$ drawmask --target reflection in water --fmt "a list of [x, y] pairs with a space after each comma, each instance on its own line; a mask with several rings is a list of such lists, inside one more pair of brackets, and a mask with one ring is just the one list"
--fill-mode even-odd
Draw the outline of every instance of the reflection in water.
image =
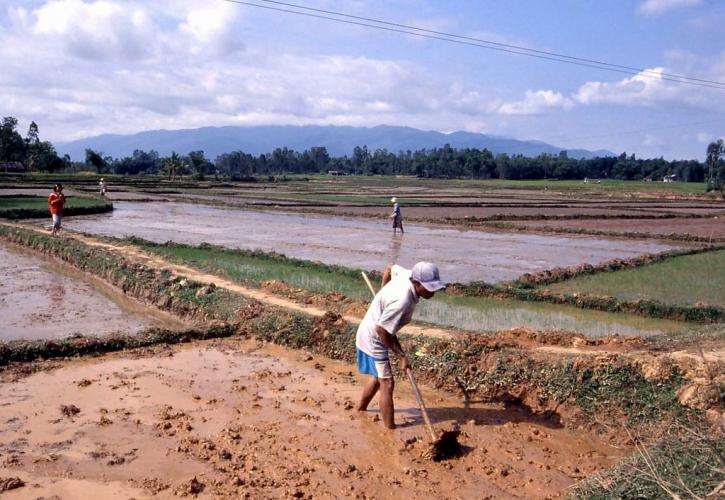
[[61, 338], [77, 334], [90, 335], [103, 335], [120, 332], [133, 334], [152, 326], [174, 329], [183, 327], [183, 323], [130, 300], [110, 287], [99, 282], [91, 281], [84, 273], [39, 255], [28, 254], [25, 249], [16, 250], [13, 246], [0, 245], [0, 343], [21, 339], [27, 340]]
[[57, 276], [48, 284], [47, 288], [49, 301], [52, 306], [58, 307], [62, 305], [66, 294], [65, 286], [63, 282], [61, 281], [59, 276]]
[[393, 263], [397, 263], [399, 261], [400, 257], [403, 235], [393, 234], [390, 244], [389, 255], [389, 262]]

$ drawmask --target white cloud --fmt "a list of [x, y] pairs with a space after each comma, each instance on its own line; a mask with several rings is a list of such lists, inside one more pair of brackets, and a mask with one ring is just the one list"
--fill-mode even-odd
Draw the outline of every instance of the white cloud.
[[130, 58], [147, 57], [153, 44], [153, 34], [157, 29], [143, 8], [102, 0], [87, 3], [80, 0], [53, 0], [27, 14], [17, 12], [14, 18], [22, 24], [29, 24], [33, 34], [37, 35], [40, 42], [46, 41], [49, 46], [58, 44], [66, 49], [69, 54], [79, 58], [92, 60], [114, 58]]
[[702, 103], [702, 92], [693, 92], [688, 86], [663, 79], [664, 68], [659, 67], [650, 69], [618, 82], [588, 82], [580, 87], [572, 97], [577, 103], [586, 105], [597, 104], [610, 104], [648, 106], [669, 102], [674, 102], [681, 104], [698, 105]]
[[534, 91], [528, 90], [525, 94], [525, 98], [520, 101], [501, 104], [498, 108], [497, 112], [505, 115], [526, 115], [539, 114], [554, 110], [566, 110], [570, 109], [574, 106], [574, 102], [560, 93], [550, 90], [542, 90]]
[[245, 47], [236, 35], [238, 27], [237, 22], [241, 15], [242, 10], [238, 6], [227, 3], [214, 2], [204, 7], [194, 7], [189, 10], [184, 20], [179, 26], [179, 32], [190, 37], [194, 42], [190, 48], [193, 53], [199, 53], [210, 47], [219, 54], [226, 54]]
[[639, 14], [648, 15], [658, 15], [670, 10], [695, 6], [701, 4], [702, 0], [646, 0], [638, 6], [637, 11]]

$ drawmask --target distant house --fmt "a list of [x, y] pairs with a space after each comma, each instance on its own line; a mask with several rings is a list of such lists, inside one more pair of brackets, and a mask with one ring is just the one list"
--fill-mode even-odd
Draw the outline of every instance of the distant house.
[[21, 162], [0, 162], [0, 172], [11, 173], [20, 172], [24, 172], [25, 168]]
[[328, 175], [337, 176], [343, 176], [346, 174], [342, 171], [334, 170], [330, 170], [326, 173], [328, 173]]
[[675, 181], [677, 176], [674, 174], [670, 174], [672, 175], [665, 175], [663, 178], [663, 182], [668, 183], [674, 182]]

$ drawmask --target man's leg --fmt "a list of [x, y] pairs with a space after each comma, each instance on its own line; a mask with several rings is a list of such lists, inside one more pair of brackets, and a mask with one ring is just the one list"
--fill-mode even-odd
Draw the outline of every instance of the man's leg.
[[380, 379], [379, 382], [381, 388], [380, 395], [380, 408], [384, 425], [389, 429], [395, 429], [394, 414], [393, 392], [394, 390], [394, 378], [389, 378]]
[[378, 379], [372, 376], [369, 381], [365, 384], [360, 400], [356, 409], [359, 411], [366, 411], [370, 402], [376, 394], [380, 386]]

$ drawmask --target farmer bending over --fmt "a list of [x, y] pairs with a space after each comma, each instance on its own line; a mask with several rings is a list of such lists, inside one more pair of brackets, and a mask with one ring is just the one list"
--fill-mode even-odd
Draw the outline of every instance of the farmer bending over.
[[404, 371], [411, 367], [395, 333], [410, 322], [419, 298], [430, 299], [436, 292], [446, 286], [440, 280], [438, 268], [434, 264], [426, 262], [419, 262], [410, 270], [393, 264], [388, 265], [383, 276], [383, 287], [375, 296], [357, 330], [356, 342], [358, 366], [359, 372], [373, 376], [365, 385], [357, 409], [364, 412], [375, 395], [381, 388], [380, 407], [384, 424], [389, 429], [395, 429], [393, 396], [394, 382], [389, 357], [389, 350], [395, 352], [400, 360], [400, 369]]

